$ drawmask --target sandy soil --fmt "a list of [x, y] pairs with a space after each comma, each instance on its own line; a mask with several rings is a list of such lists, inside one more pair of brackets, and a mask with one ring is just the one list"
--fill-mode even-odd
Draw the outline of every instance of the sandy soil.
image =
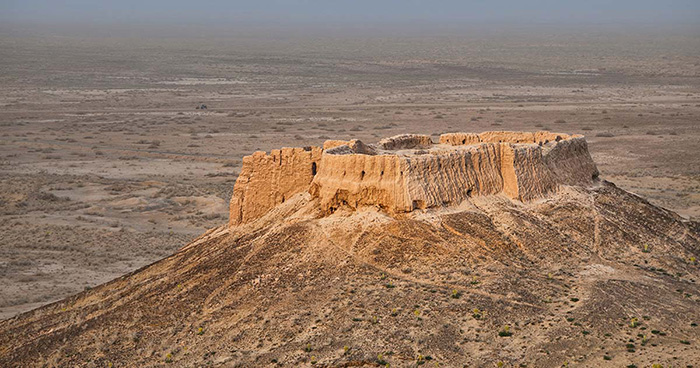
[[[436, 135], [449, 131], [520, 130], [549, 130], [585, 134], [603, 177], [686, 217], [700, 218], [700, 38], [694, 30], [653, 35], [643, 32], [544, 30], [528, 32], [478, 33], [443, 32], [438, 36], [388, 34], [371, 37], [361, 34], [298, 32], [262, 35], [242, 33], [197, 38], [165, 37], [92, 37], [39, 33], [21, 35], [9, 32], [0, 37], [0, 285], [0, 319], [67, 296], [158, 260], [209, 228], [226, 222], [228, 201], [243, 156], [257, 150], [317, 144], [329, 138], [358, 138], [369, 142], [398, 133], [410, 132]], [[201, 103], [208, 105], [206, 110], [194, 109]]]

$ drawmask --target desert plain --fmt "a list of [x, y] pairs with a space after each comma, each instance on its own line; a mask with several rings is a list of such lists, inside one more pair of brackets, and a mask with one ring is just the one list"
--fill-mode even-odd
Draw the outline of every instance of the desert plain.
[[8, 318], [100, 284], [166, 257], [208, 229], [228, 222], [228, 205], [243, 156], [282, 147], [321, 145], [326, 139], [360, 139], [369, 143], [400, 133], [420, 133], [437, 137], [444, 132], [521, 131], [551, 130], [585, 135], [600, 177], [689, 219], [700, 220], [700, 30], [696, 28], [634, 29], [607, 27], [442, 28], [318, 29], [197, 28], [194, 32], [141, 26], [131, 30], [51, 27], [1, 28], [0, 43], [0, 319]]

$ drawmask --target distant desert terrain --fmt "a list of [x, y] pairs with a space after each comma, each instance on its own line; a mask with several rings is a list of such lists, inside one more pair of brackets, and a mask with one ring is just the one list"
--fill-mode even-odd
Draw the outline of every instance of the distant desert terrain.
[[244, 155], [284, 147], [321, 146], [326, 139], [359, 139], [368, 143], [400, 133], [427, 134], [436, 141], [442, 132], [525, 131], [551, 130], [584, 135], [602, 178], [690, 219], [700, 219], [700, 39], [697, 29], [657, 32], [606, 30], [546, 29], [477, 31], [448, 29], [429, 37], [414, 31], [389, 30], [380, 37], [368, 37], [364, 32], [276, 31], [263, 35], [250, 31], [213, 32], [187, 38], [174, 34], [92, 34], [88, 32], [53, 33], [51, 29], [0, 33], [0, 285], [0, 320], [98, 285], [163, 258], [211, 228], [227, 223], [230, 198]]

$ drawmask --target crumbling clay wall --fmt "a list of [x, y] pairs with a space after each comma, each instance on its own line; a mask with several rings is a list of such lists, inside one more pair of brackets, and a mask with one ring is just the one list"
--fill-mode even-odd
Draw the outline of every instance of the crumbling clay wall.
[[323, 209], [331, 212], [338, 207], [346, 205], [355, 208], [365, 205], [375, 205], [393, 210], [396, 205], [401, 206], [406, 202], [407, 198], [405, 179], [406, 172], [404, 163], [397, 156], [391, 155], [335, 154], [324, 154], [321, 162], [320, 169], [311, 186], [310, 192], [314, 197], [319, 198]]
[[445, 144], [454, 146], [467, 145], [471, 145], [481, 143], [534, 143], [540, 145], [546, 144], [550, 142], [557, 142], [571, 138], [572, 136], [560, 133], [552, 133], [547, 131], [531, 132], [492, 131], [477, 134], [475, 133], [447, 133], [440, 136], [439, 144]]
[[380, 140], [377, 144], [379, 148], [386, 150], [396, 150], [418, 148], [425, 148], [430, 146], [433, 144], [430, 136], [425, 135], [409, 134], [404, 134], [391, 137]]
[[479, 145], [443, 154], [428, 154], [404, 158], [407, 173], [406, 184], [408, 197], [404, 203], [396, 207], [395, 211], [408, 211], [418, 208], [426, 208], [458, 204], [470, 197], [480, 195], [489, 195], [501, 192], [503, 187], [503, 179], [500, 173], [501, 155], [496, 145]]
[[[598, 173], [588, 153], [583, 137], [574, 137], [564, 134], [545, 132], [486, 132], [481, 134], [465, 133], [452, 133], [441, 136], [440, 144], [454, 147], [447, 150], [431, 144], [427, 136], [403, 135], [385, 139], [378, 144], [379, 154], [374, 157], [359, 153], [348, 145], [333, 144], [334, 148], [323, 154], [320, 169], [311, 186], [311, 194], [319, 200], [323, 211], [332, 212], [341, 205], [355, 208], [365, 205], [375, 205], [391, 212], [407, 212], [419, 208], [426, 208], [457, 204], [472, 196], [502, 193], [515, 200], [528, 201], [544, 197], [557, 188], [559, 184], [580, 185], [589, 184]], [[413, 154], [406, 152], [414, 148]]]
[[230, 213], [229, 224], [234, 225], [247, 222], [263, 215], [276, 206], [297, 193], [308, 190], [311, 183], [318, 170], [323, 150], [318, 147], [306, 147], [304, 148], [283, 148], [279, 150], [274, 150], [268, 155], [264, 152], [259, 151], [243, 158], [241, 173], [235, 183], [230, 204]]
[[546, 132], [486, 132], [481, 134], [465, 133], [453, 133], [441, 135], [439, 144], [433, 144], [429, 136], [415, 135], [402, 135], [384, 139], [375, 145], [367, 145], [358, 140], [344, 141], [327, 141], [323, 148], [286, 148], [274, 151], [269, 156], [260, 151], [244, 159], [242, 172], [235, 185], [231, 205], [231, 225], [244, 223], [261, 216], [296, 193], [308, 190], [324, 212], [330, 213], [343, 206], [354, 208], [365, 206], [376, 206], [393, 213], [458, 204], [472, 196], [503, 194], [515, 200], [529, 201], [544, 197], [561, 185], [590, 185], [599, 173], [591, 158], [584, 137]]
[[[473, 146], [466, 150], [437, 155], [429, 153], [405, 156], [387, 154], [377, 155], [347, 154], [335, 154], [325, 153], [321, 161], [320, 169], [311, 186], [311, 194], [320, 200], [320, 205], [325, 212], [332, 212], [343, 205], [355, 208], [368, 205], [380, 207], [390, 212], [408, 212], [418, 208], [426, 208], [459, 203], [470, 196], [500, 193], [502, 186], [502, 179], [499, 173], [499, 154], [495, 145]], [[397, 147], [404, 148], [408, 145], [397, 142]], [[417, 145], [413, 147], [426, 147], [423, 145]]]
[[532, 133], [528, 132], [517, 132], [495, 131], [478, 134], [470, 133], [453, 133], [443, 134], [440, 138], [440, 143], [454, 146], [497, 143], [500, 145], [501, 173], [503, 180], [503, 192], [511, 198], [525, 201], [543, 197], [560, 185], [589, 185], [598, 175], [598, 170], [589, 153], [585, 138], [580, 135], [572, 135], [542, 131]]
[[545, 162], [557, 183], [569, 185], [581, 185], [588, 184], [598, 177], [599, 172], [588, 150], [587, 142], [583, 136], [575, 136], [566, 140], [559, 141], [556, 145], [543, 147], [544, 156], [543, 161]]
[[[543, 160], [542, 151], [540, 145], [530, 144], [519, 144], [515, 145], [507, 143], [500, 143], [503, 152], [508, 152], [503, 156], [508, 158], [503, 161], [502, 170], [504, 173], [504, 192], [511, 198], [523, 201], [527, 201], [543, 197], [557, 188], [557, 183], [552, 176], [552, 174]], [[506, 177], [505, 172], [511, 174]]]

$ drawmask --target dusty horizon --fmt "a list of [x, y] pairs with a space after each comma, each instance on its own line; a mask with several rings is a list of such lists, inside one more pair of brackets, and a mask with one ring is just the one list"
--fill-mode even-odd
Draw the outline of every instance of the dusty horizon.
[[622, 0], [613, 2], [601, 0], [581, 1], [565, 1], [543, 0], [519, 1], [515, 0], [473, 1], [444, 0], [439, 2], [390, 0], [378, 1], [361, 0], [351, 1], [321, 1], [287, 0], [265, 1], [241, 0], [228, 1], [220, 0], [205, 0], [194, 3], [182, 0], [118, 1], [103, 1], [67, 0], [59, 3], [46, 0], [7, 0], [0, 4], [0, 19], [11, 19], [23, 21], [62, 21], [77, 22], [88, 20], [101, 22], [138, 21], [161, 22], [206, 22], [210, 23], [243, 21], [248, 22], [263, 21], [311, 23], [322, 21], [353, 23], [377, 23], [409, 21], [450, 22], [464, 22], [555, 23], [652, 23], [659, 24], [696, 23], [700, 16], [700, 5], [696, 2], [685, 0], [670, 0], [662, 2], [647, 0]]

